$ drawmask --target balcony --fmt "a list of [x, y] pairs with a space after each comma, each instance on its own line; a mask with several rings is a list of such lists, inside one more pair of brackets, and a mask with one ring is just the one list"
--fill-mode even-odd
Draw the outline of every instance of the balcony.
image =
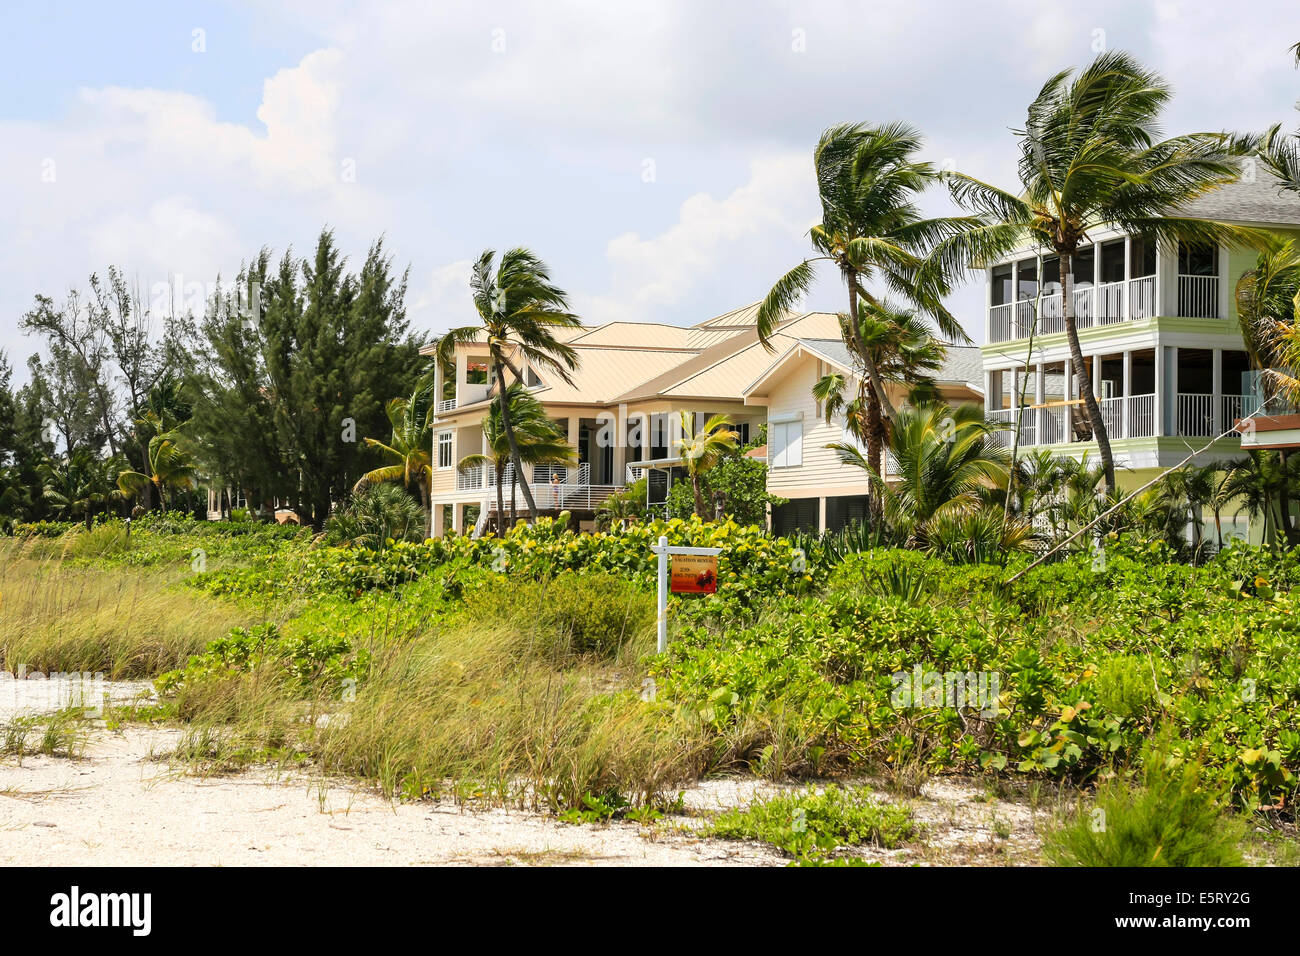
[[[1092, 430], [1083, 405], [1058, 403], [1036, 408], [1027, 406], [1020, 411], [1020, 448], [1092, 441]], [[1173, 437], [1214, 438], [1249, 411], [1249, 396], [1233, 394], [1220, 395], [1219, 418], [1214, 415], [1214, 395], [1179, 392], [1174, 410]], [[1155, 394], [1140, 394], [1098, 400], [1102, 418], [1110, 440], [1158, 437], [1161, 433], [1157, 427]], [[987, 412], [987, 420], [1012, 425], [1015, 417], [1012, 408]], [[1014, 435], [1009, 427], [992, 434], [992, 441], [1000, 447], [1011, 448]]]
[[438, 401], [436, 405], [436, 412], [441, 413], [453, 410], [457, 407], [457, 402], [455, 398]]
[[[531, 465], [530, 488], [540, 511], [590, 511], [610, 495], [622, 489], [620, 485], [590, 484], [590, 464], [582, 463], [574, 467], [547, 465]], [[479, 465], [467, 468], [457, 472], [457, 491], [481, 491], [487, 493], [488, 511], [495, 511], [497, 482], [496, 469]], [[514, 480], [513, 466], [508, 464], [501, 478], [501, 494], [506, 508], [510, 509], [513, 498], [516, 510], [526, 509], [526, 503]], [[559, 482], [552, 482], [553, 477], [559, 477]]]
[[[1084, 286], [1073, 291], [1073, 308], [1078, 329], [1118, 324], [1129, 320], [1148, 318], [1158, 314], [1155, 275], [1149, 275], [1122, 281]], [[991, 306], [989, 310], [989, 342], [993, 343], [1028, 338], [1033, 327], [1036, 302], [1040, 312], [1036, 335], [1048, 335], [1065, 332], [1063, 294], [1057, 292], [1037, 299], [1029, 298]], [[1177, 314], [1184, 317], [1219, 318], [1219, 277], [1214, 275], [1178, 275], [1177, 280]]]

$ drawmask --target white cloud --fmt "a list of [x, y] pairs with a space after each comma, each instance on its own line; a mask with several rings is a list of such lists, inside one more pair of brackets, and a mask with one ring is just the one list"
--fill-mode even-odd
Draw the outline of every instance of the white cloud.
[[703, 280], [715, 280], [720, 273], [734, 272], [753, 279], [756, 298], [767, 290], [759, 287], [796, 263], [807, 250], [805, 235], [817, 212], [815, 187], [811, 181], [811, 162], [807, 155], [789, 154], [757, 160], [751, 164], [749, 181], [720, 200], [701, 192], [683, 201], [675, 224], [650, 239], [629, 231], [610, 240], [605, 251], [611, 274], [610, 292], [588, 298], [585, 311], [593, 321], [625, 320], [634, 321], [660, 320], [666, 308], [686, 303]]

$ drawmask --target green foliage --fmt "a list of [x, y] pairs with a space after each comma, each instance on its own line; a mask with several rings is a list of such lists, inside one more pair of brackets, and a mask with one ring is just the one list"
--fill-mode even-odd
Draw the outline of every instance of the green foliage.
[[326, 686], [339, 687], [348, 679], [355, 681], [366, 674], [372, 654], [366, 649], [355, 650], [347, 639], [336, 635], [310, 633], [297, 636], [283, 635], [276, 624], [262, 624], [247, 628], [234, 628], [227, 637], [211, 641], [203, 654], [191, 657], [186, 668], [161, 674], [156, 683], [161, 694], [170, 695], [192, 683], [225, 678], [254, 671], [269, 664], [303, 690]]
[[572, 654], [593, 654], [599, 657], [614, 657], [622, 646], [637, 643], [653, 631], [656, 618], [655, 597], [619, 575], [597, 573], [579, 574], [566, 570], [550, 579], [517, 581], [504, 593], [496, 589], [482, 589], [470, 596], [467, 602], [471, 619], [490, 620], [494, 618], [512, 621], [516, 626], [538, 633], [561, 656]]
[[333, 545], [348, 545], [367, 548], [381, 552], [388, 547], [390, 541], [419, 541], [424, 539], [426, 524], [425, 509], [398, 485], [385, 483], [367, 487], [355, 493], [346, 505], [334, 513], [325, 523], [326, 540]]
[[705, 832], [719, 838], [758, 840], [772, 845], [797, 861], [827, 860], [846, 847], [869, 845], [893, 849], [917, 835], [918, 829], [908, 808], [875, 802], [866, 788], [842, 789], [832, 784], [820, 793], [813, 789], [792, 795], [754, 801], [747, 808], [730, 810], [719, 814]]
[[1103, 867], [1218, 867], [1243, 865], [1240, 847], [1246, 828], [1243, 820], [1224, 816], [1213, 782], [1204, 778], [1198, 759], [1187, 759], [1149, 747], [1140, 786], [1134, 787], [1116, 778], [1101, 787], [1094, 806], [1050, 832], [1044, 840], [1044, 853], [1053, 865]]
[[[768, 494], [766, 490], [767, 466], [764, 461], [739, 454], [729, 454], [719, 460], [717, 464], [700, 475], [701, 495], [706, 504], [706, 517], [724, 517], [743, 525], [766, 525], [768, 505], [777, 506], [785, 503], [787, 499]], [[689, 481], [681, 481], [673, 485], [668, 494], [668, 515], [674, 518], [688, 518], [695, 513], [694, 495]]]

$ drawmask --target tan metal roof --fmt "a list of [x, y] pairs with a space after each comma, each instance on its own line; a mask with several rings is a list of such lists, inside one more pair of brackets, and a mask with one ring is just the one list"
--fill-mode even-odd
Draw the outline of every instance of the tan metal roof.
[[696, 348], [688, 340], [692, 329], [656, 323], [641, 323], [620, 321], [585, 330], [579, 335], [569, 340], [571, 345], [623, 347], [638, 347], [679, 349]]
[[541, 372], [545, 385], [534, 392], [543, 403], [613, 404], [629, 384], [655, 378], [695, 356], [694, 352], [683, 350], [640, 348], [605, 348], [576, 345], [580, 363], [579, 368], [571, 374], [572, 386], [557, 375]]

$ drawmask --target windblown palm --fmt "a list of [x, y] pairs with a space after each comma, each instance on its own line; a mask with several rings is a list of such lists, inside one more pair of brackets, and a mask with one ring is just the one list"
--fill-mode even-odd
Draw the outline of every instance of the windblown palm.
[[192, 457], [181, 445], [179, 435], [175, 430], [154, 435], [149, 441], [148, 448], [147, 474], [130, 470], [122, 470], [117, 478], [117, 486], [125, 496], [140, 495], [147, 487], [157, 491], [163, 512], [167, 509], [167, 492], [168, 488], [187, 489], [192, 487], [197, 470]]
[[1089, 231], [1106, 224], [1160, 243], [1258, 243], [1262, 237], [1253, 230], [1180, 214], [1195, 198], [1238, 178], [1240, 147], [1222, 134], [1199, 133], [1156, 140], [1158, 117], [1170, 97], [1170, 89], [1158, 75], [1144, 69], [1126, 53], [1104, 53], [1078, 75], [1065, 70], [1049, 79], [1029, 108], [1025, 130], [1020, 131], [1019, 193], [1000, 189], [958, 172], [947, 176], [954, 198], [987, 219], [982, 227], [963, 231], [941, 242], [921, 272], [942, 275], [967, 266], [979, 266], [1016, 249], [1034, 245], [1057, 254], [1060, 264], [1063, 317], [1074, 371], [1098, 447], [1108, 492], [1115, 489], [1114, 463], [1109, 438], [1081, 351], [1073, 306], [1074, 258], [1081, 246], [1090, 244]]
[[1269, 395], [1278, 391], [1293, 402], [1300, 401], [1300, 250], [1293, 239], [1274, 244], [1259, 255], [1254, 269], [1243, 274], [1236, 287], [1235, 292], [1242, 335], [1253, 364], [1268, 371], [1266, 384]]
[[[885, 383], [907, 385], [913, 405], [934, 398], [934, 382], [925, 374], [941, 368], [945, 352], [943, 346], [934, 338], [925, 322], [912, 311], [891, 309], [879, 310], [864, 311], [861, 317], [859, 335], [863, 346], [870, 355]], [[882, 451], [888, 439], [888, 422], [881, 413], [881, 405], [873, 399], [864, 369], [859, 369], [857, 374], [850, 376], [838, 371], [829, 372], [814, 384], [813, 396], [823, 407], [825, 420], [829, 423], [842, 411], [850, 433], [866, 446], [868, 459], [878, 471], [882, 470]], [[857, 393], [851, 399], [846, 395], [852, 386]], [[847, 325], [847, 316], [841, 315], [841, 326]]]
[[[542, 464], [573, 465], [577, 459], [576, 453], [558, 427], [547, 415], [543, 406], [520, 382], [514, 382], [506, 389], [506, 394], [515, 442], [514, 450], [506, 436], [500, 404], [493, 405], [484, 424], [484, 452], [465, 456], [458, 462], [458, 471], [484, 465], [494, 470], [497, 501], [497, 530], [501, 531], [505, 518], [503, 488], [507, 467], [515, 459], [529, 465]], [[512, 522], [514, 518], [514, 497], [512, 493]], [[520, 475], [517, 465], [513, 474]]]
[[494, 251], [486, 250], [472, 268], [471, 289], [480, 324], [449, 330], [438, 343], [437, 360], [445, 365], [453, 361], [456, 345], [485, 339], [492, 358], [502, 431], [510, 450], [515, 476], [532, 516], [536, 517], [537, 507], [522, 468], [523, 463], [506, 396], [508, 385], [505, 374], [507, 367], [517, 381], [523, 381], [522, 368], [515, 362], [520, 356], [536, 368], [558, 375], [568, 383], [579, 362], [577, 351], [555, 339], [555, 330], [577, 327], [580, 320], [568, 310], [567, 295], [550, 281], [549, 273], [543, 262], [527, 249], [515, 248], [503, 253], [498, 264]]
[[680, 415], [682, 434], [679, 444], [679, 451], [682, 463], [692, 484], [696, 516], [705, 517], [701, 480], [704, 474], [713, 468], [728, 454], [735, 451], [739, 444], [739, 434], [729, 427], [732, 423], [729, 417], [721, 414], [710, 417], [700, 429], [696, 428], [694, 416], [685, 410]]
[[391, 399], [386, 406], [386, 413], [392, 427], [392, 436], [388, 444], [367, 436], [366, 443], [386, 454], [393, 462], [365, 473], [354, 485], [354, 492], [364, 490], [368, 485], [399, 481], [408, 492], [413, 490], [426, 518], [426, 533], [430, 531], [431, 511], [432, 446], [432, 424], [435, 412], [433, 373], [428, 373], [417, 382], [410, 396]]
[[853, 444], [832, 443], [843, 463], [860, 466], [883, 492], [886, 520], [915, 543], [925, 541], [928, 523], [939, 517], [972, 513], [980, 508], [982, 489], [1005, 488], [1009, 474], [1010, 454], [990, 442], [989, 437], [995, 426], [984, 419], [982, 409], [972, 405], [927, 404], [914, 409], [903, 408], [893, 415], [890, 447], [896, 463], [896, 484], [891, 487]]
[[1282, 513], [1282, 502], [1294, 495], [1300, 475], [1300, 458], [1285, 459], [1275, 451], [1251, 451], [1248, 457], [1234, 466], [1223, 489], [1225, 498], [1239, 501], [1239, 513], [1244, 512], [1253, 520], [1262, 520], [1262, 543], [1272, 548], [1278, 547], [1282, 541], [1285, 524]]
[[[922, 143], [917, 130], [898, 123], [875, 127], [850, 123], [825, 130], [813, 154], [823, 220], [809, 231], [816, 254], [793, 268], [773, 286], [759, 308], [756, 321], [760, 338], [766, 343], [782, 318], [807, 294], [815, 278], [815, 263], [825, 261], [838, 271], [847, 288], [848, 306], [845, 340], [851, 351], [861, 357], [870, 394], [884, 417], [892, 416], [894, 410], [886, 392], [886, 379], [863, 339], [862, 307], [877, 311], [882, 319], [895, 314], [881, 299], [885, 291], [895, 294], [934, 320], [943, 336], [954, 341], [969, 341], [963, 329], [941, 301], [949, 289], [948, 272], [932, 267], [922, 275], [917, 274], [930, 248], [941, 240], [949, 239], [980, 223], [976, 217], [923, 218], [914, 200], [941, 175], [932, 165], [912, 159]], [[879, 470], [879, 459], [871, 463]]]

